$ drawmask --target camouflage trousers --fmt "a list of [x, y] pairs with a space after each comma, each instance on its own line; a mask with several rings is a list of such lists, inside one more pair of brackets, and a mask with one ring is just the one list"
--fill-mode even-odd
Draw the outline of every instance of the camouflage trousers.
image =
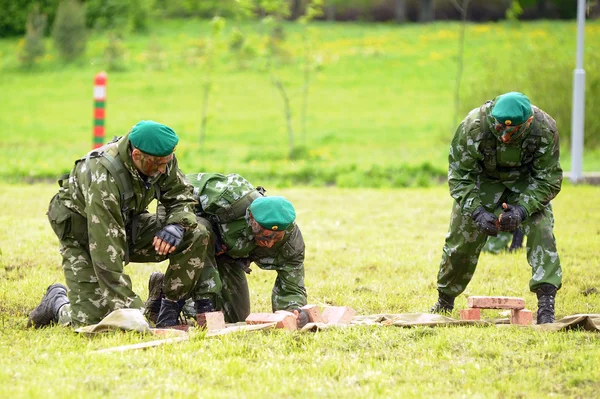
[[[472, 278], [477, 266], [480, 253], [486, 242], [488, 236], [480, 232], [472, 220], [471, 216], [462, 216], [459, 205], [455, 202], [453, 206], [449, 230], [446, 238], [439, 270], [437, 285], [439, 291], [451, 296], [455, 297], [464, 291]], [[532, 277], [529, 284], [530, 290], [534, 291], [542, 284], [550, 284], [560, 288], [562, 283], [562, 270], [553, 233], [553, 216], [550, 204], [530, 216], [520, 226], [527, 238], [526, 249], [527, 259], [532, 271]], [[512, 204], [517, 203], [517, 194], [507, 190], [503, 192], [492, 192], [482, 197], [482, 205], [490, 212], [500, 213], [502, 201]]]
[[495, 254], [498, 254], [502, 251], [507, 249], [513, 237], [512, 233], [508, 232], [499, 232], [496, 237], [488, 237], [486, 243], [483, 248], [483, 252], [487, 252]]
[[191, 297], [192, 301], [187, 301], [186, 310], [191, 314], [196, 314], [192, 306], [194, 301], [201, 299], [211, 299], [217, 310], [223, 311], [226, 322], [233, 323], [245, 320], [250, 313], [250, 297], [246, 274], [239, 264], [243, 260], [237, 260], [225, 255], [215, 257], [215, 249], [216, 235], [211, 228], [210, 222], [204, 218], [198, 217], [198, 223], [204, 225], [206, 229], [210, 231], [210, 239], [204, 262], [205, 267], [200, 272], [200, 276]]
[[202, 276], [197, 288], [193, 294], [194, 301], [199, 299], [208, 298], [212, 300], [216, 310], [222, 311], [225, 317], [225, 321], [229, 323], [233, 323], [245, 320], [250, 313], [250, 300], [249, 289], [245, 271], [237, 264], [235, 259], [226, 256], [217, 258], [216, 267], [205, 267], [201, 272]]
[[[59, 324], [78, 326], [98, 323], [109, 313], [118, 308], [143, 308], [143, 301], [135, 293], [123, 301], [122, 286], [114, 283], [115, 277], [127, 280], [127, 286], [131, 287], [130, 278], [124, 272], [122, 263], [102, 266], [94, 264], [91, 259], [87, 231], [87, 220], [79, 214], [71, 212], [71, 217], [62, 222], [63, 226], [52, 225], [55, 232], [64, 231], [60, 236], [60, 250], [63, 260], [62, 264], [68, 290], [69, 305], [62, 306], [59, 317]], [[169, 258], [169, 265], [166, 271], [163, 288], [166, 297], [173, 300], [178, 300], [188, 296], [200, 277], [200, 269], [204, 266], [202, 261], [206, 256], [209, 234], [205, 227], [200, 224], [193, 230], [187, 230], [177, 251], [167, 256], [156, 254], [152, 242], [155, 235], [160, 229], [154, 214], [145, 213], [135, 216], [137, 234], [134, 242], [128, 239], [129, 261], [134, 262], [161, 262]], [[56, 224], [52, 219], [50, 224]]]

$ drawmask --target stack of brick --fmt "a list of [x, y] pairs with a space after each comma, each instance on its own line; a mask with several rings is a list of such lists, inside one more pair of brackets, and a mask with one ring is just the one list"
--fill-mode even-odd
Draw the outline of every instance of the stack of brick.
[[460, 311], [460, 320], [481, 320], [481, 309], [510, 309], [511, 311], [510, 323], [518, 325], [528, 325], [532, 324], [532, 311], [525, 309], [525, 302], [523, 298], [498, 296], [470, 296], [468, 299], [468, 308]]
[[[309, 314], [309, 322], [314, 323], [339, 324], [349, 324], [356, 312], [351, 308], [344, 306], [337, 307], [331, 306], [324, 308], [323, 313], [317, 305], [306, 305], [301, 308]], [[274, 327], [286, 329], [292, 331], [297, 329], [297, 321], [296, 317], [292, 312], [284, 311], [277, 311], [274, 313], [251, 313], [245, 320], [247, 324], [257, 324], [276, 323]]]

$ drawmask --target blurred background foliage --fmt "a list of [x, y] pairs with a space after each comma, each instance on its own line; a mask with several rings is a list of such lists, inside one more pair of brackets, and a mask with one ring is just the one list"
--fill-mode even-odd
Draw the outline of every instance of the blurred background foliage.
[[[138, 31], [147, 29], [148, 17], [177, 18], [211, 18], [218, 14], [224, 18], [239, 17], [241, 4], [249, 1], [241, 0], [81, 0], [86, 10], [86, 23], [88, 28], [126, 28]], [[315, 19], [332, 21], [407, 22], [454, 20], [460, 20], [460, 12], [456, 6], [465, 0], [323, 0], [323, 14]], [[571, 19], [576, 17], [577, 0], [470, 0], [469, 5], [469, 20], [477, 22], [497, 21], [505, 18], [507, 10], [517, 4], [522, 10], [520, 20], [545, 19]], [[24, 34], [28, 15], [37, 4], [41, 11], [53, 22], [60, 0], [0, 0], [0, 37]], [[286, 0], [287, 19], [295, 20], [303, 16], [310, 0]], [[250, 1], [258, 17], [268, 9], [270, 0]], [[600, 11], [596, 6], [597, 0], [590, 0], [590, 16], [597, 16]]]
[[[183, 171], [238, 172], [254, 179], [283, 186], [294, 184], [381, 187], [425, 186], [445, 181], [448, 145], [456, 125], [468, 111], [501, 92], [520, 90], [556, 119], [561, 135], [563, 167], [569, 169], [572, 79], [575, 59], [575, 0], [468, 1], [300, 0], [86, 0], [0, 0], [0, 57], [0, 86], [4, 94], [0, 102], [0, 155], [10, 160], [0, 165], [0, 180], [50, 179], [70, 168], [73, 160], [88, 151], [91, 139], [91, 81], [96, 72], [108, 70], [107, 137], [124, 134], [139, 118], [156, 119], [173, 126], [182, 138], [177, 154]], [[590, 2], [586, 32], [585, 68], [586, 72], [585, 170], [600, 170], [600, 24], [594, 18], [599, 7]], [[467, 6], [466, 21], [461, 23], [460, 6]]]

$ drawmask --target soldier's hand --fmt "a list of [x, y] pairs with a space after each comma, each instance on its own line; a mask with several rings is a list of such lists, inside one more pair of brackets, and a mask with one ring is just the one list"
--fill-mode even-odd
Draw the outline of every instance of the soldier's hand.
[[309, 317], [308, 312], [302, 309], [296, 309], [292, 311], [295, 315], [297, 319], [297, 327], [300, 329], [306, 325], [309, 321]]
[[156, 251], [160, 255], [166, 255], [174, 252], [183, 239], [184, 229], [180, 224], [171, 224], [164, 227], [158, 232], [156, 234], [153, 241], [153, 245]]
[[499, 230], [502, 231], [514, 232], [518, 228], [521, 223], [526, 217], [526, 213], [525, 208], [519, 205], [510, 205], [506, 203], [502, 203], [503, 212], [499, 218]]
[[491, 236], [496, 236], [498, 233], [498, 220], [494, 214], [485, 210], [484, 206], [480, 206], [472, 213], [472, 218], [474, 222], [480, 231], [485, 234]]

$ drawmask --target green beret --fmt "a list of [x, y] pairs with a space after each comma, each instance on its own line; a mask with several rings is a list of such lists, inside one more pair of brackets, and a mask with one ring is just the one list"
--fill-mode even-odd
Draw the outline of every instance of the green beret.
[[129, 139], [134, 147], [147, 154], [154, 156], [163, 157], [172, 154], [179, 140], [177, 135], [170, 127], [150, 120], [143, 120], [135, 124], [129, 133]]
[[264, 228], [275, 231], [285, 229], [294, 222], [296, 215], [293, 205], [285, 198], [281, 196], [273, 196], [271, 197], [259, 197], [252, 202], [249, 209], [254, 219]]
[[524, 94], [517, 92], [508, 92], [497, 97], [492, 110], [492, 116], [499, 122], [508, 126], [518, 125], [527, 121], [533, 114], [530, 101]]

